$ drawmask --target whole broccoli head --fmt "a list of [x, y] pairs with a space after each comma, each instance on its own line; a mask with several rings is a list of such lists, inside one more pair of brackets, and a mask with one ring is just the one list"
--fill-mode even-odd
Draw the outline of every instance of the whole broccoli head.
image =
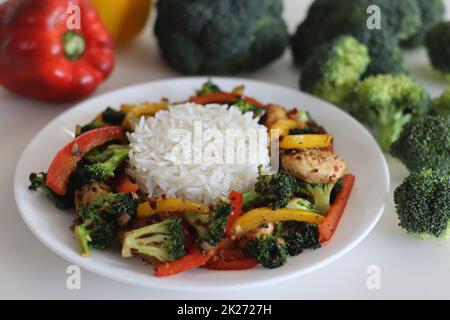
[[410, 171], [427, 168], [439, 169], [448, 172], [450, 171], [450, 117], [442, 116], [426, 116], [411, 120], [405, 127], [398, 140], [392, 145], [391, 152], [393, 156], [401, 160], [407, 167]]
[[288, 252], [286, 244], [283, 238], [270, 235], [263, 235], [252, 240], [246, 245], [245, 249], [245, 253], [249, 256], [256, 258], [265, 268], [271, 268], [271, 269], [280, 267], [285, 264], [287, 260]]
[[320, 248], [320, 244], [317, 225], [294, 221], [289, 221], [287, 222], [283, 222], [281, 228], [280, 235], [284, 240], [286, 244], [289, 255], [294, 256], [302, 253], [306, 249], [315, 249]]
[[122, 247], [122, 257], [131, 257], [133, 253], [138, 253], [147, 255], [157, 259], [162, 262], [177, 260], [185, 255], [184, 240], [184, 232], [182, 222], [179, 217], [171, 217], [161, 222], [130, 231], [125, 234]]
[[324, 47], [309, 59], [302, 70], [302, 75], [300, 83], [300, 87], [305, 91], [317, 96], [334, 104], [342, 106], [346, 105], [361, 77], [365, 72], [370, 61], [367, 48], [361, 44], [352, 36], [345, 36], [336, 39]]
[[219, 1], [197, 0], [164, 0], [157, 3], [158, 15], [155, 27], [155, 31], [163, 56], [169, 65], [178, 71], [189, 74], [223, 74], [258, 69], [270, 63], [282, 55], [288, 43], [288, 33], [286, 24], [281, 17], [283, 6], [281, 0], [223, 0]]
[[443, 92], [441, 96], [433, 100], [432, 103], [431, 115], [435, 115], [436, 116], [441, 115], [446, 116], [450, 116], [450, 88]]
[[434, 68], [445, 75], [448, 78], [450, 78], [450, 21], [446, 22], [442, 22], [433, 27], [426, 35], [426, 45], [429, 57]]
[[[82, 209], [80, 213], [80, 217], [83, 223], [75, 227], [75, 238], [78, 248], [83, 256], [88, 256], [90, 253], [90, 247], [103, 250], [111, 248], [115, 238], [115, 233], [118, 219], [124, 220], [131, 224], [136, 218], [138, 200], [134, 199], [130, 193], [110, 193], [96, 199]], [[126, 219], [123, 219], [125, 215]]]
[[295, 177], [286, 172], [281, 172], [274, 174], [263, 174], [260, 172], [254, 190], [243, 194], [243, 203], [244, 211], [252, 207], [262, 207], [267, 206], [273, 210], [286, 207], [295, 191], [297, 190], [297, 181]]
[[448, 237], [450, 229], [450, 174], [428, 169], [423, 170], [414, 172], [394, 191], [394, 199], [398, 216], [400, 221], [399, 225], [409, 233], [415, 234], [422, 238], [431, 237], [443, 238]]
[[421, 46], [424, 44], [426, 35], [429, 30], [443, 19], [445, 10], [445, 6], [443, 0], [415, 0], [419, 7], [421, 14], [422, 21], [422, 25], [414, 35], [406, 40], [402, 42], [402, 46], [406, 48], [413, 48]]
[[354, 100], [351, 107], [351, 113], [358, 119], [373, 129], [376, 138], [379, 144], [384, 151], [389, 151], [392, 143], [397, 140], [401, 133], [405, 124], [409, 122], [413, 117], [425, 115], [429, 110], [431, 102], [431, 98], [424, 88], [415, 81], [407, 76], [402, 74], [396, 75], [382, 75], [366, 78], [359, 86], [356, 91]]

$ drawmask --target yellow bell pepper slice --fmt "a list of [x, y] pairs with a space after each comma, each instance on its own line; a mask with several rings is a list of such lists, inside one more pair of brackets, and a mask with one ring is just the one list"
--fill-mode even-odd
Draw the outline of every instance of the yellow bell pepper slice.
[[209, 214], [210, 210], [209, 206], [199, 202], [184, 199], [174, 198], [163, 198], [159, 199], [150, 199], [146, 202], [142, 203], [138, 206], [137, 214], [138, 218], [143, 218], [151, 216], [160, 213], [181, 213], [204, 214]]
[[167, 103], [142, 103], [144, 104], [137, 105], [133, 107], [129, 105], [121, 105], [121, 112], [126, 112], [123, 110], [128, 110], [128, 111], [124, 120], [124, 127], [128, 129], [133, 129], [134, 127], [139, 121], [142, 116], [154, 116], [158, 112], [162, 110], [167, 110], [169, 106]]
[[321, 148], [325, 148], [331, 145], [333, 140], [333, 136], [326, 134], [307, 134], [303, 135], [290, 135], [281, 137], [279, 145], [281, 149], [304, 149]]
[[274, 123], [270, 129], [270, 135], [272, 135], [273, 130], [279, 130], [278, 134], [280, 135], [278, 136], [286, 136], [290, 133], [289, 132], [290, 129], [294, 129], [298, 127], [298, 122], [292, 119], [281, 119]]
[[325, 219], [322, 215], [312, 212], [304, 210], [284, 208], [275, 210], [268, 208], [256, 208], [244, 214], [237, 219], [233, 227], [233, 236], [239, 236], [245, 234], [250, 231], [254, 230], [266, 223], [272, 223], [286, 221], [299, 221], [317, 224], [321, 224]]

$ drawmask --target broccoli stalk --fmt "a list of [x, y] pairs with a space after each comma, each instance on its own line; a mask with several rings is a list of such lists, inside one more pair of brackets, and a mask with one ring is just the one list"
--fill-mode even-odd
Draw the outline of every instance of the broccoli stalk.
[[267, 206], [273, 210], [286, 207], [297, 188], [297, 181], [294, 176], [286, 172], [281, 172], [270, 175], [261, 174], [261, 169], [255, 186], [255, 190], [243, 194], [243, 208], [246, 210], [252, 207]]
[[[115, 177], [115, 172], [122, 163], [128, 158], [129, 150], [130, 150], [129, 146], [119, 145], [110, 145], [104, 152], [110, 156], [107, 160], [103, 162], [99, 162], [82, 167], [79, 172], [86, 183], [91, 183], [97, 181], [105, 181]], [[89, 159], [97, 158], [99, 161], [102, 157], [101, 152], [100, 154], [92, 155]]]
[[130, 231], [125, 234], [122, 250], [122, 257], [131, 257], [134, 253], [138, 253], [147, 255], [157, 259], [162, 262], [172, 261], [180, 258], [185, 255], [184, 240], [184, 232], [181, 219], [172, 217], [161, 222]]
[[131, 224], [136, 219], [137, 205], [137, 201], [128, 193], [109, 193], [96, 199], [86, 206], [80, 212], [81, 224], [74, 228], [75, 238], [79, 252], [84, 256], [89, 256], [91, 247], [101, 250], [105, 250], [111, 247], [115, 238], [115, 232], [117, 225], [117, 220], [124, 215], [128, 215], [126, 221]]
[[327, 184], [311, 184], [306, 182], [300, 184], [297, 192], [302, 193], [300, 194], [306, 195], [313, 200], [314, 206], [320, 213], [325, 214], [327, 213], [331, 206], [332, 192], [336, 184], [331, 183]]
[[287, 206], [287, 208], [292, 209], [296, 209], [308, 211], [316, 213], [320, 213], [320, 211], [309, 201], [305, 199], [301, 198], [294, 198], [290, 200]]
[[399, 225], [409, 233], [415, 234], [421, 238], [433, 237], [442, 238], [447, 238], [450, 234], [450, 177], [448, 172], [443, 172], [436, 170], [425, 169], [413, 172], [394, 192], [394, 198], [396, 210], [400, 221]]
[[245, 248], [245, 253], [249, 256], [256, 258], [265, 268], [271, 268], [271, 269], [280, 267], [286, 263], [287, 259], [288, 252], [286, 244], [283, 238], [271, 235], [264, 235], [255, 238], [248, 243]]

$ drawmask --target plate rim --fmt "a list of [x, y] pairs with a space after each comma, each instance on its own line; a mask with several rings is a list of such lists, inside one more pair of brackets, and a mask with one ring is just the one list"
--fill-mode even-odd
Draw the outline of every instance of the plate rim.
[[19, 198], [19, 182], [19, 178], [21, 165], [29, 148], [40, 138], [40, 135], [62, 119], [69, 113], [95, 99], [101, 99], [109, 95], [123, 91], [131, 90], [153, 85], [160, 85], [166, 83], [184, 81], [205, 81], [205, 79], [215, 79], [221, 81], [225, 81], [248, 84], [270, 86], [276, 89], [295, 91], [293, 88], [258, 80], [235, 77], [224, 77], [216, 76], [212, 77], [196, 76], [190, 77], [182, 77], [168, 78], [140, 83], [115, 89], [89, 98], [74, 105], [55, 117], [44, 126], [38, 132], [30, 141], [23, 150], [17, 163], [14, 174], [14, 195], [17, 208], [23, 220], [28, 228], [38, 240], [54, 253], [71, 263], [75, 263], [86, 270], [102, 277], [130, 285], [141, 287], [180, 292], [192, 292], [196, 293], [217, 292], [225, 292], [240, 289], [249, 289], [271, 285], [289, 280], [306, 274], [323, 267], [336, 261], [360, 244], [374, 228], [377, 224], [385, 210], [390, 193], [391, 183], [389, 167], [385, 155], [381, 150], [375, 140], [366, 127], [340, 108], [305, 92], [299, 91], [298, 92], [327, 105], [341, 113], [357, 126], [374, 142], [377, 147], [377, 152], [381, 159], [385, 181], [385, 188], [384, 201], [371, 222], [359, 236], [340, 250], [324, 259], [301, 269], [284, 274], [276, 274], [268, 279], [240, 284], [236, 284], [222, 285], [218, 287], [207, 286], [197, 287], [190, 287], [170, 284], [166, 285], [160, 282], [155, 282], [149, 281], [144, 283], [116, 274], [103, 273], [92, 265], [89, 260], [75, 259], [56, 247], [42, 236], [34, 226], [32, 226], [26, 217], [25, 210]]

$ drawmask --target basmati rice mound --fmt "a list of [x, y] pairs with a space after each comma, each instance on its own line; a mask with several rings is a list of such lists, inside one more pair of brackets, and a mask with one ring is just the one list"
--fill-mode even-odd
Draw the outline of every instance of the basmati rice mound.
[[[172, 105], [169, 109], [158, 112], [154, 117], [142, 118], [136, 127], [134, 132], [128, 135], [131, 147], [129, 165], [127, 171], [151, 197], [167, 196], [200, 201], [209, 204], [214, 204], [222, 197], [226, 197], [231, 190], [245, 192], [252, 189], [257, 179], [259, 164], [266, 168], [269, 164], [268, 137], [266, 128], [258, 123], [258, 119], [253, 119], [253, 113], [242, 114], [236, 107], [232, 106], [212, 104], [205, 106], [189, 103], [187, 104]], [[221, 142], [212, 134], [206, 134], [212, 130], [221, 133], [225, 138], [227, 129], [241, 129], [233, 132], [242, 138], [247, 129], [258, 130], [257, 149], [253, 142], [252, 146], [256, 152], [255, 160], [250, 161], [248, 157], [244, 163], [224, 164], [227, 140]], [[212, 160], [204, 160], [195, 162], [194, 154], [215, 154], [205, 152], [206, 148], [211, 146], [223, 151], [223, 155], [217, 157], [223, 159], [222, 164]], [[195, 125], [201, 123], [203, 148], [196, 146], [194, 129]], [[235, 154], [244, 154], [236, 142], [234, 150]], [[245, 150], [249, 151], [251, 140], [247, 137], [245, 141]], [[188, 152], [181, 152], [182, 146], [191, 151], [191, 157], [187, 156]]]

